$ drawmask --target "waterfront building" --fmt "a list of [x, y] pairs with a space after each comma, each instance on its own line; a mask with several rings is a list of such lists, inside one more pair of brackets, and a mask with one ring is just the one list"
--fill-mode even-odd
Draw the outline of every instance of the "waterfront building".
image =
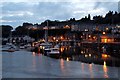
[[16, 37], [15, 35], [14, 37], [4, 38], [2, 38], [2, 43], [5, 44], [11, 42], [14, 44], [25, 43], [34, 42], [32, 41], [36, 40], [28, 36], [18, 36]]

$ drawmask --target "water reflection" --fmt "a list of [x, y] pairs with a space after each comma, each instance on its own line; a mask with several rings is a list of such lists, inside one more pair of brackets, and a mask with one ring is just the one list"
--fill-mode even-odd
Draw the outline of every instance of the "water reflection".
[[32, 52], [33, 57], [31, 58], [32, 62], [32, 67], [31, 65], [32, 69], [30, 70], [35, 71], [36, 71], [36, 64], [37, 66], [36, 61], [36, 56], [35, 58], [36, 54], [35, 52]]
[[[79, 61], [87, 63], [93, 63], [97, 64], [104, 65], [104, 60], [106, 60], [106, 65], [109, 66], [120, 66], [118, 63], [120, 62], [120, 59], [112, 57], [111, 53], [112, 55], [114, 52], [104, 53], [103, 54], [101, 50], [97, 50], [103, 48], [101, 47], [97, 48], [96, 46], [85, 46], [87, 47], [83, 46], [77, 47], [73, 46], [75, 47], [69, 46], [61, 46], [60, 50], [61, 54], [60, 53], [60, 58], [62, 58], [67, 61], [71, 61], [69, 60], [75, 61]], [[112, 65], [113, 63], [114, 61], [114, 65]]]
[[60, 59], [60, 66], [62, 71], [64, 71], [64, 60], [62, 59]]
[[82, 72], [84, 72], [84, 63], [81, 63], [82, 67], [80, 68], [82, 68]]
[[66, 61], [70, 61], [68, 57], [67, 57]]
[[104, 54], [102, 54], [102, 59], [104, 59], [105, 60], [110, 58], [111, 56], [107, 54], [102, 53]]
[[104, 77], [107, 78], [108, 78], [108, 69], [106, 63], [106, 61], [104, 61], [103, 69], [104, 73]]
[[40, 53], [38, 53], [32, 52], [32, 55], [34, 56], [38, 55], [36, 56], [40, 56]]
[[92, 64], [89, 64], [89, 69], [91, 76], [92, 79], [94, 77], [93, 72], [93, 68]]
[[35, 56], [37, 54], [34, 52], [32, 52], [32, 55]]

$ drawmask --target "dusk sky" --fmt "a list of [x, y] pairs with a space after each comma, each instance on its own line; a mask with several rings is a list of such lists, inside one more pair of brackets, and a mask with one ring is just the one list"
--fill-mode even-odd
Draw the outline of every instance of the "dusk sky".
[[14, 28], [20, 25], [22, 25], [23, 22], [29, 22], [34, 24], [35, 23], [39, 23], [39, 24], [44, 21], [48, 19], [51, 20], [66, 20], [72, 18], [81, 19], [83, 17], [89, 15], [87, 14], [91, 14], [91, 16], [96, 15], [101, 15], [105, 16], [105, 15], [109, 10], [114, 11], [118, 11], [118, 1], [120, 0], [114, 0], [111, 2], [107, 0], [102, 0], [98, 2], [97, 1], [99, 0], [93, 0], [92, 2], [89, 0], [90, 1], [72, 0], [74, 1], [70, 0], [71, 1], [63, 0], [66, 2], [61, 2], [60, 0], [56, 1], [55, 0], [53, 1], [44, 0], [44, 3], [43, 1], [39, 1], [33, 0], [35, 1], [21, 0], [16, 0], [18, 1], [12, 0], [8, 2], [7, 0], [2, 0], [4, 1], [0, 2], [0, 8], [2, 12], [0, 12], [0, 25], [2, 24], [6, 25], [10, 25], [14, 27]]

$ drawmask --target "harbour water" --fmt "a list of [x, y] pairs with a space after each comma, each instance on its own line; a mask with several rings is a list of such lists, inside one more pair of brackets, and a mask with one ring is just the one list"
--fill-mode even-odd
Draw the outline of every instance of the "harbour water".
[[[61, 50], [61, 57], [58, 59], [57, 59], [42, 55], [43, 54], [38, 54], [34, 52], [29, 52], [25, 50], [23, 50], [12, 52], [2, 52], [2, 77], [5, 78], [118, 78], [119, 76], [119, 65], [116, 64], [119, 64], [119, 58], [113, 57], [110, 55], [102, 55], [101, 53], [101, 56], [97, 55], [99, 53], [94, 54], [96, 53], [92, 50], [87, 48], [80, 48], [66, 47], [62, 47]], [[113, 65], [108, 65], [111, 64]], [[76, 53], [77, 52], [79, 53]]]
[[[120, 46], [116, 45], [112, 46], [113, 48], [107, 46], [107, 47], [104, 52], [104, 49], [101, 48], [104, 46], [97, 47], [99, 46], [88, 45], [88, 44], [85, 46], [86, 45], [82, 46], [75, 46], [71, 47], [73, 46], [61, 47], [60, 49], [61, 53], [61, 57], [59, 58], [62, 58], [66, 60], [74, 61], [78, 61], [91, 64], [92, 63], [102, 65], [104, 65], [105, 62], [107, 66], [118, 67], [120, 67], [120, 58], [119, 60], [120, 56], [119, 57], [120, 50]], [[54, 56], [53, 58], [55, 58]]]

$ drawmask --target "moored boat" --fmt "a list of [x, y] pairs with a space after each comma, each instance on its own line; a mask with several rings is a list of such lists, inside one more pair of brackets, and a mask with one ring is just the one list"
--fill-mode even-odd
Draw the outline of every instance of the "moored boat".
[[1, 49], [3, 50], [1, 51], [12, 52], [16, 51], [16, 48], [12, 46], [8, 46]]
[[60, 53], [59, 48], [52, 48], [48, 49], [47, 55], [51, 57], [58, 58], [60, 57]]

